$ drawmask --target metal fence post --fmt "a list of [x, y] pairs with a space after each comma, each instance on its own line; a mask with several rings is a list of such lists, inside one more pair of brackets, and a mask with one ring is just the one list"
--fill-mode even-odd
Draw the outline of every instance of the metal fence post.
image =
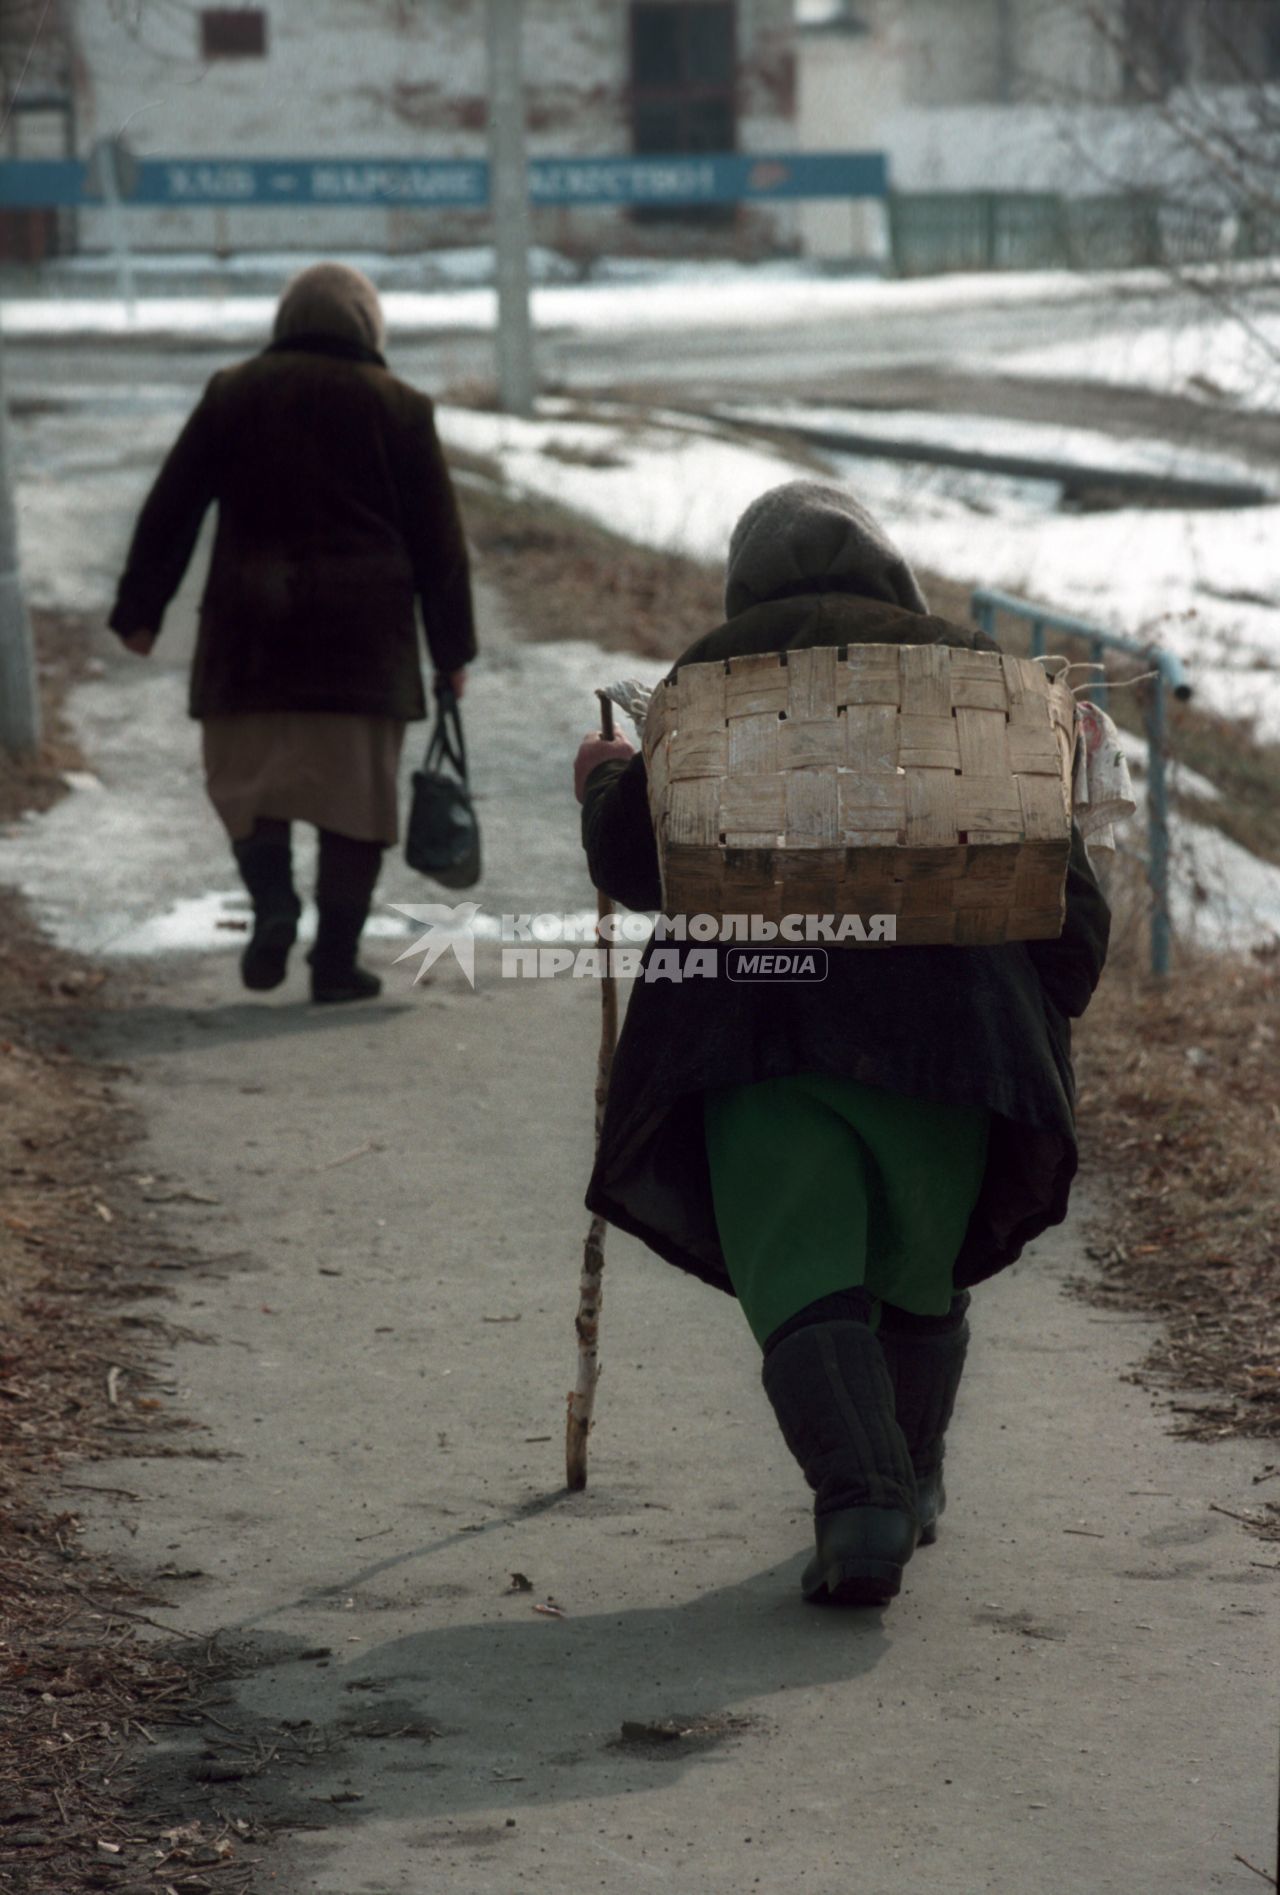
[[1148, 871], [1152, 902], [1151, 925], [1151, 972], [1159, 977], [1170, 972], [1171, 929], [1169, 910], [1169, 844], [1167, 791], [1165, 769], [1166, 718], [1165, 713], [1165, 681], [1162, 671], [1151, 679], [1144, 709], [1148, 740], [1148, 812], [1149, 858]]

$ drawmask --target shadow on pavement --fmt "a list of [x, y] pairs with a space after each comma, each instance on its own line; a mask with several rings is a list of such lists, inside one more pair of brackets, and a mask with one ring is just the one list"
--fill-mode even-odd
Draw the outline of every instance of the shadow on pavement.
[[[796, 1582], [806, 1549], [792, 1560], [680, 1603], [544, 1617], [533, 1611], [529, 1595], [495, 1595], [486, 1618], [423, 1628], [356, 1650], [344, 1642], [340, 1595], [328, 1601], [335, 1613], [331, 1647], [231, 1627], [224, 1635], [239, 1682], [211, 1727], [162, 1746], [138, 1761], [149, 1777], [143, 1796], [190, 1804], [192, 1785], [252, 1754], [269, 1761], [217, 1791], [269, 1825], [313, 1829], [379, 1821], [441, 1821], [468, 1815], [502, 1819], [512, 1811], [669, 1786], [697, 1764], [712, 1765], [728, 1745], [770, 1743], [775, 1733], [762, 1701], [779, 1691], [865, 1680], [891, 1647], [880, 1613], [804, 1607]], [[424, 1621], [457, 1611], [456, 1587], [426, 1588], [419, 1610]], [[444, 1548], [446, 1539], [353, 1575], [351, 1585]], [[528, 1503], [520, 1513], [544, 1512], [569, 1497], [562, 1492]], [[657, 1544], [652, 1551], [655, 1588], [667, 1579]], [[423, 1842], [466, 1841], [466, 1834], [437, 1833]]]

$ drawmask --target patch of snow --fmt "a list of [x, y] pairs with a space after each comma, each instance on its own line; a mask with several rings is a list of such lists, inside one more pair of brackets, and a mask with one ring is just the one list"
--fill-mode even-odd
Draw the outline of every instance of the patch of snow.
[[[1250, 722], [1265, 741], [1280, 741], [1280, 567], [1274, 554], [1280, 529], [1280, 506], [1196, 511], [1126, 509], [1090, 515], [950, 515], [937, 507], [897, 511], [885, 524], [912, 561], [956, 579], [1000, 588], [1027, 599], [1044, 600], [1130, 638], [1161, 644], [1177, 654], [1189, 671], [1198, 701], [1226, 717]], [[858, 463], [842, 461], [851, 485], [858, 487]]]
[[[718, 263], [659, 266], [657, 273], [614, 267], [613, 280], [535, 287], [532, 297], [533, 318], [538, 329], [611, 334], [739, 328], [792, 330], [799, 326], [867, 315], [957, 310], [976, 306], [1108, 301], [1119, 290], [1169, 293], [1168, 281], [1157, 271], [1080, 274], [1063, 271], [958, 274], [901, 281], [863, 277], [832, 278], [790, 261], [777, 267]], [[200, 336], [232, 343], [268, 335], [276, 304], [275, 296], [188, 294], [138, 298], [132, 313], [115, 296], [14, 298], [0, 306], [0, 331], [14, 339], [78, 335]], [[389, 288], [381, 298], [391, 338], [449, 329], [488, 332], [495, 326], [497, 293], [489, 286], [432, 291]]]
[[[920, 563], [1079, 610], [1104, 625], [1168, 644], [1185, 659], [1200, 700], [1280, 734], [1280, 652], [1275, 611], [1216, 603], [1203, 589], [1217, 575], [1235, 574], [1236, 585], [1273, 585], [1280, 606], [1280, 573], [1271, 569], [1271, 545], [1280, 525], [1280, 507], [1190, 514], [1136, 510], [1104, 515], [1057, 516], [1027, 493], [1022, 508], [974, 513], [972, 492], [959, 495], [944, 483], [904, 477], [902, 464], [848, 460], [840, 463], [852, 487], [872, 502], [894, 538]], [[627, 410], [596, 424], [580, 418], [523, 421], [446, 407], [438, 413], [444, 439], [498, 459], [513, 490], [548, 496], [642, 543], [720, 563], [738, 514], [764, 487], [813, 472], [782, 454], [721, 440], [685, 426], [644, 426]], [[1280, 930], [1280, 870], [1263, 863], [1207, 825], [1179, 820], [1174, 827], [1173, 869], [1175, 921], [1183, 933], [1210, 946], [1237, 949], [1268, 941]], [[1170, 791], [1214, 802], [1221, 793], [1201, 775], [1175, 764]], [[1144, 766], [1146, 743], [1137, 734], [1121, 733], [1126, 755]]]
[[[1263, 738], [1280, 738], [1280, 567], [1273, 552], [1280, 533], [1280, 505], [1238, 510], [1119, 510], [1103, 514], [1065, 515], [1056, 512], [1055, 485], [835, 454], [827, 457], [840, 477], [872, 508], [913, 563], [975, 585], [992, 585], [1031, 599], [1043, 599], [1126, 636], [1168, 646], [1190, 670], [1198, 699], [1224, 716], [1252, 721]], [[813, 478], [813, 466], [776, 449], [718, 438], [698, 427], [645, 425], [629, 410], [601, 422], [572, 418], [525, 421], [444, 406], [437, 414], [445, 442], [498, 459], [513, 490], [553, 499], [640, 543], [719, 565], [733, 526], [745, 505], [768, 487], [793, 478]]]
[[1134, 328], [1114, 327], [1089, 338], [1009, 353], [990, 365], [1002, 374], [1148, 388], [1163, 393], [1230, 401], [1249, 411], [1274, 410], [1280, 400], [1280, 313], [1244, 311], [1243, 317], [1180, 321]]
[[[252, 908], [244, 889], [227, 889], [175, 900], [158, 913], [126, 926], [95, 944], [100, 952], [135, 957], [145, 957], [182, 952], [207, 952], [229, 949], [241, 951], [248, 942]], [[405, 924], [392, 913], [374, 910], [366, 925], [365, 934], [374, 938], [397, 939]], [[304, 946], [315, 939], [316, 911], [314, 903], [304, 903], [298, 930], [298, 942]], [[495, 921], [494, 938], [499, 931]]]
[[1190, 441], [1117, 436], [1090, 429], [933, 410], [836, 408], [787, 403], [771, 405], [732, 405], [720, 410], [726, 417], [776, 426], [810, 426], [837, 431], [843, 428], [874, 440], [934, 445], [962, 450], [1125, 472], [1183, 477], [1257, 480], [1257, 471], [1249, 463], [1224, 455], [1207, 453]]
[[[1242, 953], [1280, 943], [1280, 867], [1259, 859], [1213, 826], [1180, 818], [1171, 824], [1169, 868], [1170, 917], [1175, 935], [1181, 942], [1214, 952]], [[1145, 845], [1146, 790], [1135, 784], [1139, 812], [1119, 833], [1125, 852], [1141, 853]]]
[[529, 421], [443, 405], [436, 411], [440, 435], [447, 445], [498, 458], [511, 489], [554, 500], [641, 544], [713, 563], [722, 561], [733, 524], [750, 501], [767, 488], [793, 478], [812, 477], [812, 468], [766, 448], [753, 448], [708, 436], [635, 424], [604, 426], [582, 421]]

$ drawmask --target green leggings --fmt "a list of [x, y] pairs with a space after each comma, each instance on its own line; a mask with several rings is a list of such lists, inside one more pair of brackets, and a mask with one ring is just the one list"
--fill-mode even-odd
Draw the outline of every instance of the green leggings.
[[942, 1104], [881, 1091], [841, 1077], [805, 1074], [709, 1091], [704, 1100], [705, 1135], [716, 1221], [730, 1279], [758, 1342], [807, 1305], [837, 1291], [863, 1287], [876, 1299], [918, 1315], [945, 1315], [953, 1297], [952, 1269], [984, 1177], [989, 1124], [986, 1108]]

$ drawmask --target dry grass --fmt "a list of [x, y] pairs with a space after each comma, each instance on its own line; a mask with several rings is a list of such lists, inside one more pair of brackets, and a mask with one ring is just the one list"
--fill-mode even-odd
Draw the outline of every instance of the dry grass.
[[[77, 1052], [92, 1012], [101, 1002], [102, 974], [43, 942], [12, 894], [0, 894], [0, 1490], [0, 1886], [30, 1895], [67, 1895], [82, 1889], [155, 1887], [150, 1871], [167, 1851], [178, 1886], [191, 1855], [162, 1833], [163, 1818], [136, 1806], [132, 1763], [147, 1730], [192, 1714], [203, 1683], [189, 1659], [138, 1635], [165, 1599], [147, 1597], [83, 1551], [74, 1500], [78, 1486], [119, 1493], [91, 1464], [125, 1455], [200, 1451], [170, 1417], [148, 1358], [170, 1331], [160, 1314], [145, 1313], [175, 1259], [158, 1241], [130, 1155], [135, 1125], [113, 1090], [112, 1074]], [[225, 1869], [218, 1886], [240, 1891], [240, 1838], [201, 1837]]]
[[1121, 965], [1109, 971], [1077, 1037], [1081, 1071], [1080, 1120], [1085, 1161], [1111, 1182], [1106, 1238], [1095, 1247], [1102, 1280], [1090, 1292], [1106, 1303], [1159, 1315], [1165, 1329], [1146, 1366], [1159, 1384], [1204, 1397], [1193, 1403], [1175, 1402], [1180, 1431], [1202, 1439], [1225, 1434], [1280, 1438], [1280, 1248], [1275, 1240], [1280, 1221], [1280, 966], [1273, 960], [1201, 960], [1162, 984]]
[[[252, 1872], [243, 1832], [215, 1822], [165, 1832], [166, 1817], [139, 1805], [132, 1773], [139, 1748], [163, 1723], [195, 1717], [209, 1668], [201, 1658], [139, 1636], [166, 1601], [147, 1597], [82, 1549], [74, 1496], [81, 1485], [117, 1494], [92, 1463], [123, 1455], [200, 1451], [170, 1417], [149, 1363], [158, 1342], [171, 1333], [160, 1315], [138, 1312], [159, 1294], [174, 1257], [159, 1241], [130, 1157], [136, 1126], [114, 1091], [113, 1074], [78, 1051], [104, 994], [104, 973], [44, 942], [14, 895], [0, 890], [0, 1655], [0, 1889], [37, 1895], [165, 1886], [210, 1887], [200, 1870], [218, 1867], [217, 1887], [241, 1895]], [[38, 757], [0, 765], [0, 817], [47, 806], [66, 790], [62, 772], [82, 764], [61, 715], [65, 691], [87, 668], [88, 626], [80, 620], [41, 614], [36, 622], [46, 734]]]

